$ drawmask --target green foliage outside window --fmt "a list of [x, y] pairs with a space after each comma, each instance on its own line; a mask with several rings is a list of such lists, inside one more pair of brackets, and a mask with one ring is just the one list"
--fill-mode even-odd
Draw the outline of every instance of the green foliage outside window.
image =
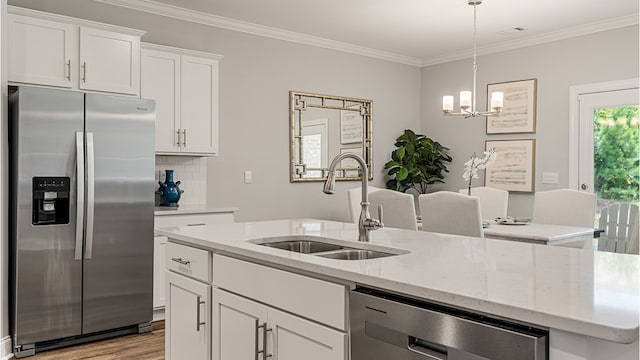
[[599, 198], [625, 202], [637, 202], [640, 184], [640, 107], [636, 106], [598, 109], [594, 113], [594, 180], [595, 190]]

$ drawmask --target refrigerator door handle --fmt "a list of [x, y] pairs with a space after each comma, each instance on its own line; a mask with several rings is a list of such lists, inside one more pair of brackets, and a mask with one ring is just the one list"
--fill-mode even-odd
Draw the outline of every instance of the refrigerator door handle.
[[85, 171], [84, 162], [84, 132], [76, 132], [76, 181], [77, 191], [76, 200], [76, 211], [77, 215], [76, 222], [76, 229], [75, 252], [74, 260], [82, 260], [83, 229], [84, 223], [84, 169]]
[[85, 259], [91, 259], [92, 255], [94, 221], [95, 190], [95, 166], [93, 133], [87, 131], [86, 135], [87, 139], [87, 205], [86, 236], [85, 255]]

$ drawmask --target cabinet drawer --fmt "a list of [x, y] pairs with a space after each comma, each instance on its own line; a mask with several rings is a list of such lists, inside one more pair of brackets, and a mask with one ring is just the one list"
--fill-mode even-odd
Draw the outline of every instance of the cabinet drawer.
[[281, 270], [215, 254], [213, 258], [213, 282], [214, 286], [242, 295], [269, 305], [342, 330], [346, 330], [346, 318], [347, 290], [345, 286]]
[[166, 249], [166, 266], [168, 270], [176, 272], [209, 283], [211, 279], [210, 253], [208, 251], [178, 244], [169, 242]]
[[208, 214], [200, 214], [178, 215], [156, 215], [154, 218], [154, 224], [155, 228], [180, 226], [195, 226], [211, 224], [228, 223], [234, 223], [234, 217], [233, 213], [210, 213]]

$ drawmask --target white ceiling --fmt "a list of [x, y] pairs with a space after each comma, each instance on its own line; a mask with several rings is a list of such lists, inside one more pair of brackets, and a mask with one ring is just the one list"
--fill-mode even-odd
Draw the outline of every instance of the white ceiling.
[[[266, 36], [283, 38], [293, 41], [314, 43], [345, 50], [416, 65], [425, 65], [467, 57], [471, 54], [473, 28], [473, 7], [468, 5], [466, 0], [323, 0], [317, 1], [281, 0], [95, 0], [117, 5], [149, 10], [166, 15], [170, 13], [224, 27], [255, 33], [265, 32]], [[626, 26], [638, 23], [639, 0], [486, 0], [477, 7], [478, 31], [478, 53], [482, 54]], [[525, 28], [523, 32], [515, 31], [516, 27]]]

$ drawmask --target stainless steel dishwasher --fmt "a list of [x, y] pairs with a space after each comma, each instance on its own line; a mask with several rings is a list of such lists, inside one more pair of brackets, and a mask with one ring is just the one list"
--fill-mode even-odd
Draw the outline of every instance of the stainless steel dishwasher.
[[356, 288], [351, 292], [350, 299], [351, 334], [351, 360], [421, 360], [425, 359], [438, 360], [479, 360], [483, 359], [502, 360], [548, 360], [548, 331], [447, 307], [367, 288]]

